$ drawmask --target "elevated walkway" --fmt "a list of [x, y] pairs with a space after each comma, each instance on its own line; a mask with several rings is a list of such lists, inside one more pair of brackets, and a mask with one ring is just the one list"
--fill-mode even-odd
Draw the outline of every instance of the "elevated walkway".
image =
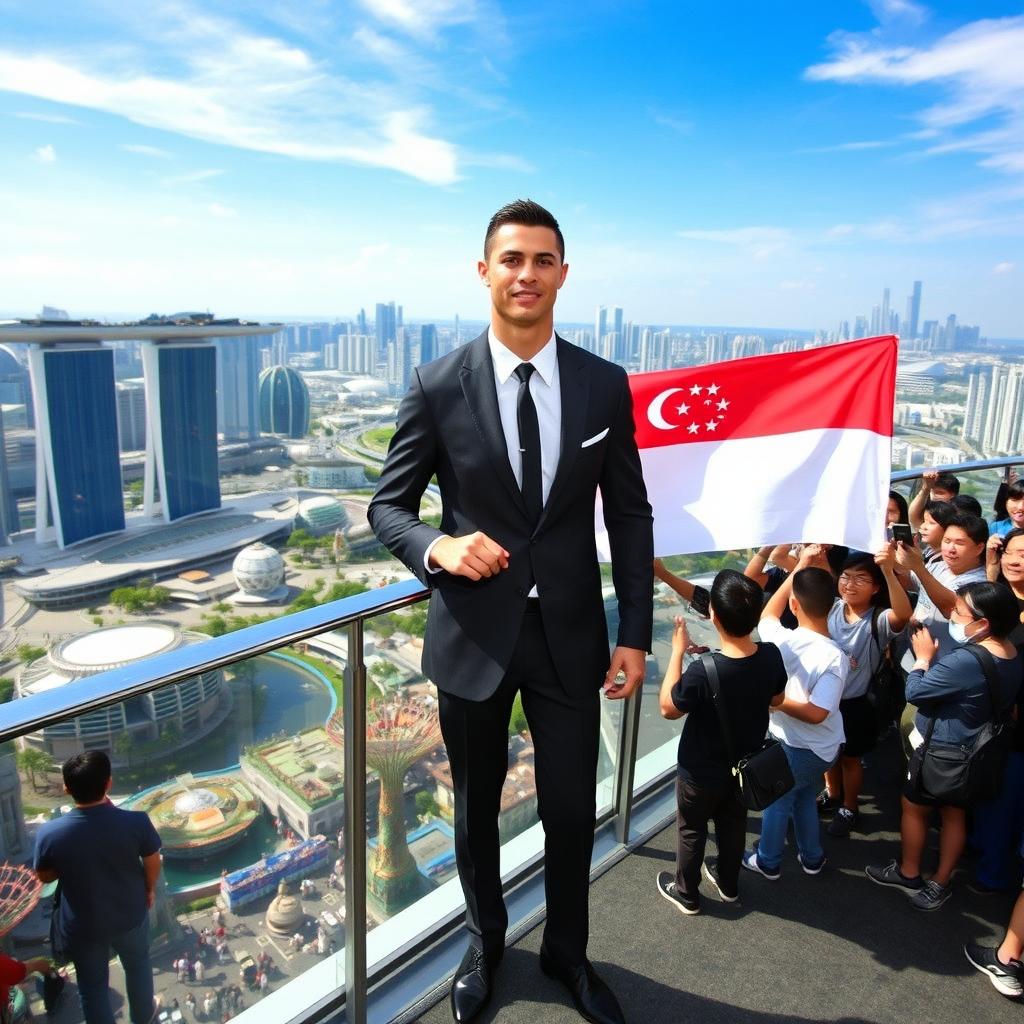
[[[962, 955], [964, 940], [1001, 936], [1016, 894], [982, 897], [967, 891], [971, 862], [965, 858], [954, 881], [955, 895], [937, 913], [916, 912], [902, 894], [872, 884], [862, 872], [866, 864], [884, 862], [897, 853], [899, 816], [898, 750], [892, 740], [869, 758], [860, 830], [846, 840], [823, 836], [830, 863], [819, 877], [805, 875], [788, 849], [778, 883], [743, 871], [739, 905], [722, 904], [702, 887], [702, 913], [687, 918], [658, 895], [653, 881], [660, 870], [674, 870], [675, 838], [672, 824], [597, 880], [591, 888], [591, 957], [620, 997], [627, 1021], [643, 1024], [781, 1024], [785, 1022], [841, 1022], [845, 1024], [882, 1024], [886, 1022], [1020, 1022], [1024, 1008], [999, 995]], [[538, 926], [507, 952], [499, 973], [494, 1002], [480, 1024], [577, 1024], [580, 1020], [561, 986], [541, 975], [537, 960], [542, 931]], [[420, 1017], [420, 1024], [449, 1024], [451, 1017], [446, 998]], [[751, 839], [756, 837], [761, 817], [750, 815]]]

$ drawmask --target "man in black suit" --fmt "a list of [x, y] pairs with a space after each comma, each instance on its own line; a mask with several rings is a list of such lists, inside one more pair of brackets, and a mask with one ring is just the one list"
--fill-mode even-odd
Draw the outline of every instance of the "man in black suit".
[[[589, 869], [593, 845], [601, 686], [609, 700], [627, 698], [642, 681], [652, 628], [652, 519], [634, 436], [631, 397], [625, 372], [554, 335], [553, 306], [567, 273], [561, 229], [549, 212], [531, 201], [515, 201], [497, 212], [488, 226], [479, 275], [492, 294], [491, 328], [471, 343], [415, 371], [368, 515], [375, 533], [432, 591], [424, 644], [423, 670], [438, 686], [440, 720], [453, 774], [457, 865], [465, 894], [471, 943], [452, 985], [452, 1011], [457, 1022], [471, 1020], [490, 998], [491, 977], [503, 953], [507, 921], [499, 870], [498, 812], [507, 766], [507, 729], [515, 694], [520, 692], [534, 743], [539, 814], [545, 830], [546, 921], [540, 967], [566, 984], [581, 1015], [599, 1024], [618, 1024], [623, 1018], [615, 996], [587, 961]], [[621, 621], [616, 645], [610, 659], [594, 530], [595, 496], [600, 487]], [[420, 497], [435, 474], [444, 504], [439, 530], [419, 520]]]

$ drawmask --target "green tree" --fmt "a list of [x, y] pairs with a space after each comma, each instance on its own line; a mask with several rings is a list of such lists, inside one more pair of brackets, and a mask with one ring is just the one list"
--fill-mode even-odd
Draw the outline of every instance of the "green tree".
[[15, 687], [15, 683], [13, 679], [9, 677], [0, 677], [0, 703], [7, 703], [12, 699]]
[[131, 763], [131, 757], [134, 747], [134, 741], [133, 734], [128, 730], [124, 730], [118, 734], [114, 741], [113, 747], [114, 753], [130, 767]]
[[20, 661], [27, 664], [40, 658], [46, 655], [47, 652], [45, 648], [25, 643], [18, 645], [16, 650], [17, 656]]
[[27, 747], [18, 753], [17, 758], [18, 767], [26, 774], [34, 790], [38, 791], [37, 774], [41, 774], [45, 776], [52, 766], [52, 762], [49, 756], [42, 751], [32, 747]]
[[415, 801], [416, 811], [418, 816], [423, 819], [435, 818], [440, 815], [440, 809], [433, 795], [424, 789], [416, 793]]
[[518, 693], [514, 699], [513, 708], [511, 714], [508, 732], [510, 737], [516, 734], [520, 734], [528, 730], [529, 726], [522, 703], [521, 697]]

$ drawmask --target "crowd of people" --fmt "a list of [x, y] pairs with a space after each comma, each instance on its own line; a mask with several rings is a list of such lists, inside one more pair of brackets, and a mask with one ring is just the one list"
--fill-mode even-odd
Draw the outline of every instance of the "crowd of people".
[[[910, 504], [895, 490], [889, 496], [886, 546], [872, 554], [813, 542], [763, 547], [742, 571], [721, 570], [708, 589], [674, 575], [657, 559], [653, 571], [716, 628], [720, 643], [712, 654], [691, 644], [684, 619], [678, 615], [659, 697], [662, 716], [684, 719], [678, 753], [676, 870], [657, 875], [657, 891], [685, 915], [700, 914], [702, 877], [726, 903], [738, 900], [742, 868], [773, 882], [782, 878], [790, 823], [799, 867], [808, 875], [819, 875], [829, 859], [822, 832], [839, 841], [859, 829], [864, 760], [886, 734], [899, 730], [907, 777], [900, 798], [900, 850], [887, 864], [865, 864], [866, 879], [904, 894], [914, 910], [937, 911], [950, 899], [955, 871], [969, 843], [976, 856], [970, 888], [979, 895], [1020, 888], [1024, 869], [1024, 576], [1024, 484], [1011, 472], [1000, 487], [991, 522], [951, 473], [927, 473]], [[1004, 996], [1024, 996], [1024, 893], [1020, 894], [1001, 945], [967, 942], [964, 955]], [[737, 772], [767, 744], [778, 743], [788, 766], [785, 792], [763, 808], [759, 841], [745, 850], [747, 811]], [[928, 875], [924, 863], [929, 827], [939, 826], [938, 862]], [[703, 859], [711, 824], [719, 853], [713, 869]], [[683, 667], [686, 652], [700, 655]]]

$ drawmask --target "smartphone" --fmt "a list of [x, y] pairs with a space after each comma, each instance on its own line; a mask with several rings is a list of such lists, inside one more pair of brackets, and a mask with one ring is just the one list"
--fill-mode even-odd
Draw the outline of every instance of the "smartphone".
[[898, 543], [902, 541], [907, 547], [913, 546], [914, 540], [914, 536], [913, 531], [910, 525], [905, 523], [893, 523], [891, 526], [893, 540]]

